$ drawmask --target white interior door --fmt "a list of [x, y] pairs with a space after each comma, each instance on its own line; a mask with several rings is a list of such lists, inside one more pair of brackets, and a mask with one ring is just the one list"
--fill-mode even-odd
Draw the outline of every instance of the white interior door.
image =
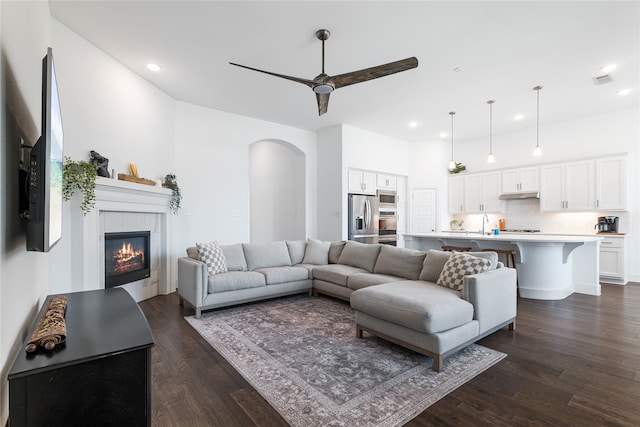
[[432, 188], [418, 188], [416, 189], [412, 189], [411, 196], [411, 233], [426, 233], [435, 232], [436, 228], [436, 189]]

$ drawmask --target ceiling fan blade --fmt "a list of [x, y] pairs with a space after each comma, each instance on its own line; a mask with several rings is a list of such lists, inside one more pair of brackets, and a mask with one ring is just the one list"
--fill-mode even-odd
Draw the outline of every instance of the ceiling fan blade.
[[328, 106], [330, 93], [326, 93], [322, 94], [316, 93], [316, 95], [318, 106], [319, 115], [322, 115], [326, 113], [328, 109]]
[[416, 57], [411, 57], [405, 59], [377, 66], [369, 68], [334, 76], [329, 79], [336, 89], [350, 85], [378, 78], [415, 68], [418, 66], [418, 61]]
[[311, 88], [312, 88], [317, 84], [314, 81], [286, 75], [270, 72], [250, 67], [230, 62], [229, 64], [243, 68], [255, 71], [274, 76], [293, 81], [304, 84]]

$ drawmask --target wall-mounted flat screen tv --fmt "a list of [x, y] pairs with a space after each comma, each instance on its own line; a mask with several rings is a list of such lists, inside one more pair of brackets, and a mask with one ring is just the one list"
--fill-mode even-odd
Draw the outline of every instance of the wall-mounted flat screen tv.
[[41, 135], [32, 150], [30, 156], [28, 181], [27, 185], [29, 202], [29, 221], [27, 225], [27, 251], [49, 252], [62, 237], [62, 211], [63, 199], [62, 195], [63, 175], [63, 130], [56, 75], [54, 65], [52, 49], [48, 48], [47, 53], [42, 62], [42, 114]]

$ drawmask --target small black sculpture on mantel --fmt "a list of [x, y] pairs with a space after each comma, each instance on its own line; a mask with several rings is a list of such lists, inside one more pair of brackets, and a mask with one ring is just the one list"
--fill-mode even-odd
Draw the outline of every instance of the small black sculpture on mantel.
[[90, 152], [91, 158], [90, 163], [94, 165], [96, 168], [98, 176], [110, 178], [109, 167], [108, 169], [109, 159], [102, 156], [98, 153], [92, 150]]

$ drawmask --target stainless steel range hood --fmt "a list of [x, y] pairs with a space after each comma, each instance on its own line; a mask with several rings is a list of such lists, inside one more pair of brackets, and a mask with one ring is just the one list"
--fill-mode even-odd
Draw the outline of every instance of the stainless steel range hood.
[[499, 197], [500, 200], [504, 200], [525, 199], [533, 199], [531, 198], [539, 199], [539, 192], [519, 192], [515, 193], [502, 193]]

